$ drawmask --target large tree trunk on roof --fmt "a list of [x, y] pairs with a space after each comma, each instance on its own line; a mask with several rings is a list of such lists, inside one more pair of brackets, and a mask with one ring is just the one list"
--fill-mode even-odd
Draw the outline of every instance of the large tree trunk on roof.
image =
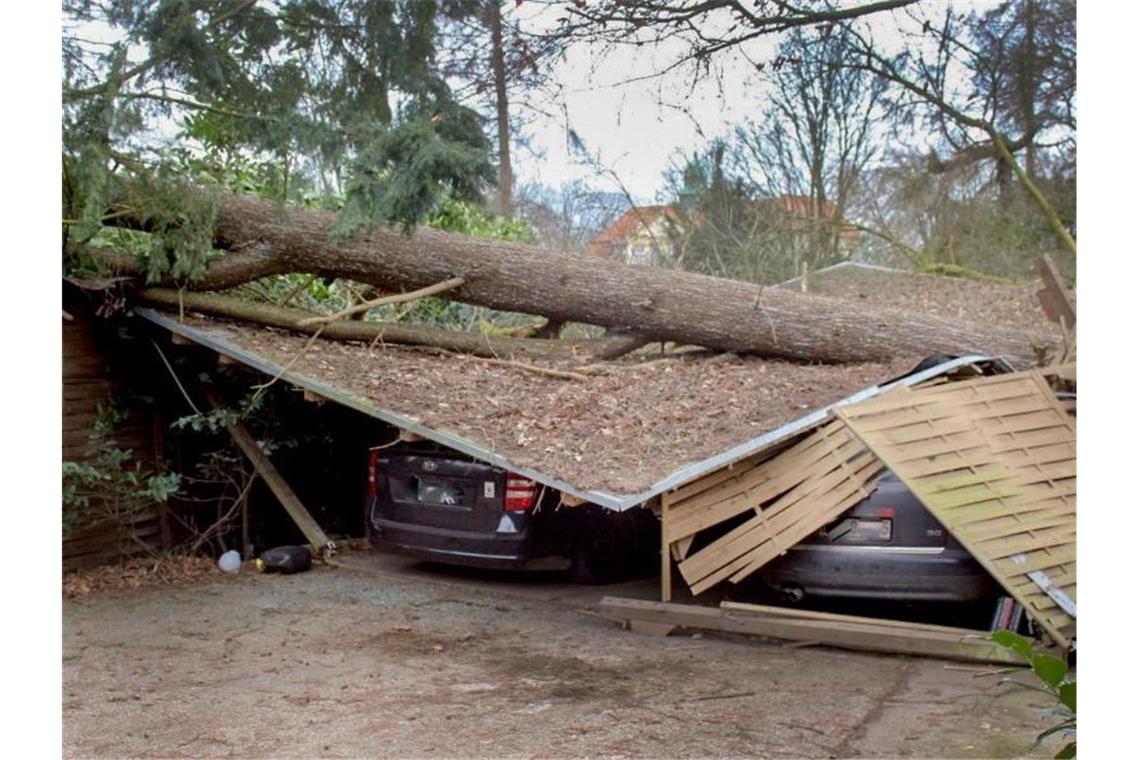
[[379, 228], [342, 243], [330, 240], [333, 213], [283, 205], [254, 197], [222, 193], [218, 200], [216, 243], [232, 252], [211, 266], [205, 278], [190, 287], [215, 290], [274, 273], [303, 272], [367, 282], [388, 293], [416, 289], [459, 276], [467, 282], [447, 295], [454, 300], [561, 320], [633, 329], [652, 339], [671, 340], [723, 350], [794, 360], [831, 363], [887, 360], [899, 356], [974, 352], [1005, 355], [1026, 364], [1034, 360], [1033, 343], [1048, 343], [1050, 338], [984, 324], [932, 317], [673, 270], [626, 265], [597, 256], [553, 252], [522, 244], [462, 236], [423, 227], [409, 236], [393, 228]]

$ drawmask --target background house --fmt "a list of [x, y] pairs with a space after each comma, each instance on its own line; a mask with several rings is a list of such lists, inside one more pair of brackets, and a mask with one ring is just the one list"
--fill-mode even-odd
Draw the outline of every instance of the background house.
[[675, 261], [679, 240], [691, 225], [685, 213], [674, 205], [653, 205], [632, 207], [611, 224], [600, 231], [587, 245], [587, 253], [617, 258], [629, 264], [660, 265]]
[[[697, 232], [733, 241], [742, 249], [761, 248], [776, 253], [778, 248], [797, 260], [788, 275], [799, 273], [801, 261], [824, 265], [855, 257], [862, 234], [842, 218], [836, 205], [831, 201], [796, 195], [783, 195], [743, 202], [730, 209], [701, 210], [689, 214], [678, 205], [657, 205], [633, 207], [595, 236], [586, 247], [588, 253], [613, 257], [630, 264], [649, 265], [675, 264], [686, 261], [689, 247], [709, 245]], [[732, 276], [732, 272], [708, 272]], [[697, 260], [701, 251], [694, 251]]]

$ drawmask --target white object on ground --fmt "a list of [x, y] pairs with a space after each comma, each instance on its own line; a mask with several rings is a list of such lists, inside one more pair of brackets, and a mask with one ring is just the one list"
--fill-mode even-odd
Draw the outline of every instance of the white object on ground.
[[221, 571], [228, 573], [237, 573], [241, 567], [241, 558], [239, 553], [235, 550], [230, 550], [221, 555], [218, 561], [218, 566]]

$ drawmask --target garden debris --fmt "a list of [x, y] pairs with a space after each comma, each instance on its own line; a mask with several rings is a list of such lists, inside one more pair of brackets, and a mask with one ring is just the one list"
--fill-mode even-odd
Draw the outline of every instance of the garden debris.
[[[578, 490], [634, 495], [690, 464], [703, 461], [866, 388], [908, 372], [922, 357], [901, 357], [892, 362], [840, 365], [807, 365], [750, 357], [728, 362], [701, 355], [643, 368], [634, 357], [612, 363], [624, 371], [584, 376], [582, 381], [570, 382], [452, 354], [443, 356], [403, 346], [316, 342], [284, 331], [190, 315], [177, 326], [196, 338], [261, 362], [266, 369], [289, 367], [289, 375], [338, 391], [373, 409], [390, 411], [431, 430], [443, 431], [522, 466], [574, 485]], [[543, 367], [574, 372], [573, 362], [546, 361]]]
[[217, 576], [217, 568], [214, 559], [200, 556], [171, 556], [162, 558], [131, 559], [118, 564], [106, 565], [96, 568], [64, 573], [62, 581], [64, 598], [72, 599], [81, 598], [97, 591], [139, 588], [166, 585], [178, 585], [195, 582], [209, 576]]

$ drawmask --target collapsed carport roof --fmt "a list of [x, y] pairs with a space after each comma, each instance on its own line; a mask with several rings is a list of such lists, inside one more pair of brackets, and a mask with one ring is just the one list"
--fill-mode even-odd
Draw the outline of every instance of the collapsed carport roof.
[[[572, 382], [457, 355], [441, 355], [407, 347], [317, 341], [273, 329], [197, 316], [180, 319], [150, 309], [138, 308], [136, 314], [182, 337], [257, 370], [462, 453], [524, 475], [563, 492], [612, 509], [626, 509], [737, 460], [775, 446], [818, 424], [832, 407], [880, 394], [914, 366], [919, 356], [886, 363], [849, 365], [802, 365], [756, 358], [680, 357], [665, 362], [618, 361], [608, 373]], [[967, 364], [989, 361], [986, 357], [968, 355], [896, 381], [908, 385]]]

